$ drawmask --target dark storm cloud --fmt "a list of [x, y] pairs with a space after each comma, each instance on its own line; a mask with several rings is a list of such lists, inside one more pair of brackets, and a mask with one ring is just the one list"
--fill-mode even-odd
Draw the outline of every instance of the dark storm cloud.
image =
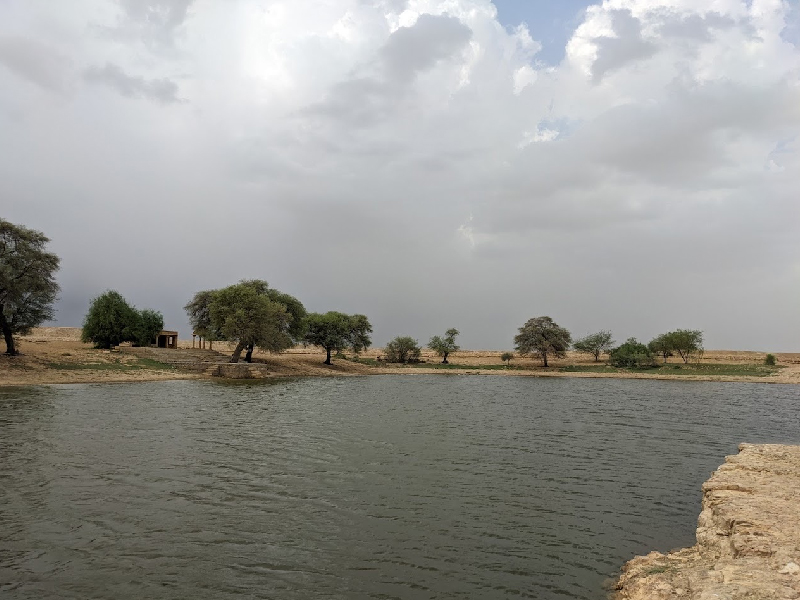
[[139, 76], [132, 76], [127, 74], [118, 66], [107, 62], [103, 67], [95, 66], [87, 68], [83, 74], [84, 80], [89, 83], [107, 86], [124, 96], [130, 98], [143, 98], [164, 104], [169, 104], [183, 102], [178, 97], [178, 85], [172, 80], [165, 78], [149, 79]]
[[594, 40], [597, 47], [597, 57], [592, 67], [592, 78], [598, 84], [607, 73], [621, 68], [631, 63], [653, 56], [657, 51], [657, 46], [651, 42], [644, 40], [642, 36], [641, 22], [633, 16], [630, 10], [616, 10], [611, 13], [613, 29], [616, 37], [601, 36]]
[[33, 40], [20, 37], [0, 37], [0, 63], [16, 75], [47, 90], [55, 92], [62, 92], [66, 89], [70, 75], [70, 63], [69, 59], [49, 45]]

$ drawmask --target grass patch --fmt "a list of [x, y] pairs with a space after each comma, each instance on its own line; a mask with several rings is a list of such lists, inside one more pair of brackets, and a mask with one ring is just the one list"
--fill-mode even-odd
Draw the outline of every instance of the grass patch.
[[48, 368], [56, 370], [73, 370], [114, 371], [119, 372], [143, 370], [175, 370], [174, 366], [159, 362], [152, 359], [144, 358], [138, 358], [135, 362], [125, 363], [118, 359], [114, 361], [110, 362], [64, 363], [57, 363], [53, 362], [47, 364]]
[[717, 376], [740, 377], [768, 377], [780, 371], [781, 367], [773, 367], [761, 364], [751, 363], [749, 364], [672, 364], [662, 365], [658, 368], [650, 370], [648, 372], [660, 374], [666, 374], [676, 376]]
[[482, 365], [464, 365], [451, 363], [447, 364], [437, 363], [414, 363], [410, 364], [390, 363], [382, 363], [388, 366], [406, 368], [418, 368], [444, 370], [490, 370], [494, 371], [517, 370], [525, 370], [521, 367], [492, 364]]
[[643, 573], [645, 576], [665, 573], [674, 570], [670, 567], [665, 565], [657, 565], [659, 566], [654, 566], [647, 569]]

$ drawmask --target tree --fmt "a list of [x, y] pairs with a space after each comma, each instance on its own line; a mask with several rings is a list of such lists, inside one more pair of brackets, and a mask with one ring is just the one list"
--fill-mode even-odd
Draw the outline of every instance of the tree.
[[673, 342], [670, 334], [661, 334], [648, 343], [648, 347], [653, 354], [663, 357], [663, 362], [666, 364], [669, 357], [673, 356]]
[[666, 334], [669, 338], [673, 350], [677, 352], [684, 362], [688, 363], [691, 356], [695, 354], [703, 354], [703, 335], [702, 331], [694, 330], [679, 330]]
[[45, 247], [50, 240], [40, 232], [0, 219], [0, 325], [6, 345], [6, 355], [18, 355], [13, 336], [29, 333], [31, 329], [54, 317], [53, 305], [60, 289], [53, 276], [58, 269], [60, 260], [55, 254], [46, 252]]
[[196, 293], [191, 301], [184, 306], [194, 333], [208, 340], [212, 341], [218, 338], [212, 327], [211, 316], [211, 304], [213, 300], [215, 291], [213, 290], [204, 290]]
[[627, 368], [649, 368], [655, 366], [655, 361], [653, 355], [647, 346], [639, 342], [634, 338], [629, 338], [626, 342], [611, 352], [610, 359], [611, 364], [616, 367]]
[[613, 347], [614, 343], [611, 332], [605, 330], [589, 335], [576, 341], [573, 346], [577, 351], [593, 355], [597, 363], [602, 353], [610, 353]]
[[144, 309], [138, 312], [136, 322], [133, 328], [133, 341], [135, 345], [145, 347], [149, 346], [154, 343], [157, 335], [164, 327], [164, 322], [162, 313], [149, 309]]
[[500, 357], [502, 362], [506, 362], [507, 363], [506, 367], [510, 366], [510, 361], [514, 358], [514, 354], [509, 352], [503, 352]]
[[257, 347], [269, 351], [282, 351], [292, 346], [294, 342], [289, 332], [292, 319], [285, 305], [271, 300], [266, 292], [266, 282], [256, 281], [244, 281], [213, 292], [209, 309], [211, 330], [219, 334], [220, 338], [237, 344], [229, 362], [236, 363], [240, 360], [242, 352], [247, 348], [246, 361], [251, 362], [253, 349]]
[[81, 338], [83, 342], [93, 342], [97, 348], [110, 348], [126, 341], [133, 341], [139, 324], [139, 314], [124, 298], [118, 291], [110, 290], [92, 300], [84, 320]]
[[324, 313], [310, 313], [305, 320], [305, 332], [304, 341], [309, 344], [322, 347], [326, 352], [325, 364], [331, 365], [331, 357], [333, 352], [340, 352], [346, 349], [350, 349], [358, 353], [369, 347], [371, 340], [369, 335], [372, 331], [372, 327], [365, 315], [349, 315], [335, 311]]
[[541, 358], [544, 367], [548, 367], [548, 355], [559, 357], [564, 357], [571, 344], [571, 335], [569, 331], [559, 326], [548, 315], [528, 320], [525, 325], [519, 329], [519, 333], [514, 339], [517, 351], [522, 355], [532, 354]]
[[443, 357], [442, 364], [448, 364], [448, 357], [450, 353], [458, 351], [460, 348], [455, 341], [460, 332], [456, 329], [452, 328], [447, 330], [444, 337], [434, 336], [430, 339], [428, 346], [431, 350], [435, 351], [439, 356]]
[[408, 336], [397, 337], [388, 343], [385, 348], [386, 358], [387, 362], [394, 363], [400, 363], [419, 362], [421, 354], [421, 350], [416, 340]]

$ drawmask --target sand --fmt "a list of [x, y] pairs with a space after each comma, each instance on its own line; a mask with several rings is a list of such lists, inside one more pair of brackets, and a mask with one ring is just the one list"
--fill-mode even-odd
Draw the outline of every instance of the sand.
[[[450, 356], [450, 362], [471, 368], [445, 371], [422, 366], [410, 367], [386, 365], [370, 366], [335, 358], [332, 366], [323, 365], [325, 354], [321, 349], [298, 347], [279, 355], [255, 352], [254, 358], [265, 366], [261, 369], [271, 377], [300, 376], [358, 376], [374, 374], [427, 374], [521, 376], [659, 379], [751, 382], [768, 383], [800, 383], [800, 353], [775, 354], [781, 368], [776, 374], [766, 377], [668, 375], [643, 373], [583, 373], [559, 372], [557, 368], [571, 365], [586, 366], [595, 364], [592, 357], [571, 351], [565, 359], [550, 360], [551, 369], [542, 369], [538, 361], [528, 358], [515, 358], [511, 364], [524, 370], [489, 370], [484, 367], [501, 365], [501, 351], [460, 351]], [[202, 378], [211, 376], [201, 370], [192, 372], [181, 368], [164, 369], [142, 364], [141, 355], [125, 348], [119, 352], [93, 349], [91, 345], [80, 342], [80, 328], [37, 328], [31, 334], [20, 339], [18, 347], [22, 355], [16, 357], [0, 356], [0, 386], [70, 383], [143, 381]], [[738, 351], [706, 351], [700, 362], [710, 364], [763, 364], [765, 353]], [[192, 340], [180, 340], [178, 351], [162, 351], [159, 356], [182, 356], [191, 358], [199, 354], [191, 352]], [[230, 344], [216, 343], [213, 351], [206, 351], [203, 360], [225, 361], [226, 357], [215, 352], [229, 352]], [[429, 364], [438, 363], [441, 359], [427, 349], [421, 357]], [[381, 348], [373, 348], [361, 355], [365, 358], [376, 359], [384, 353]], [[680, 359], [670, 359], [671, 363], [680, 364]]]

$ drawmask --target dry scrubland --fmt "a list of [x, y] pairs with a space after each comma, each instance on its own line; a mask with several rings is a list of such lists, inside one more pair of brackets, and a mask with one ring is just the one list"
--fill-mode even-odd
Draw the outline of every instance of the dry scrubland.
[[[401, 373], [408, 374], [446, 373], [455, 374], [486, 374], [505, 376], [543, 376], [651, 378], [663, 379], [800, 383], [800, 353], [776, 354], [779, 367], [773, 374], [757, 377], [722, 374], [689, 375], [687, 370], [677, 371], [675, 375], [663, 370], [657, 373], [639, 372], [581, 372], [580, 369], [594, 369], [597, 364], [589, 355], [572, 352], [564, 359], [551, 360], [551, 368], [543, 369], [538, 361], [528, 358], [514, 358], [509, 369], [501, 368], [500, 351], [460, 351], [450, 355], [450, 364], [464, 367], [445, 370], [436, 367], [441, 360], [431, 351], [422, 351], [425, 364], [414, 366], [391, 365], [375, 362], [383, 353], [382, 349], [371, 349], [360, 356], [372, 365], [335, 358], [332, 366], [323, 365], [324, 352], [315, 348], [296, 348], [279, 355], [256, 353], [254, 357], [268, 376], [336, 376]], [[96, 350], [80, 341], [80, 328], [39, 328], [20, 340], [21, 357], [0, 356], [0, 385], [19, 385], [57, 383], [141, 381], [202, 378], [203, 374], [169, 366], [141, 354]], [[706, 351], [699, 365], [729, 365], [734, 371], [737, 365], [763, 365], [765, 353], [738, 351]], [[191, 348], [191, 340], [181, 340], [179, 351], [164, 351], [154, 356], [190, 355], [189, 361], [200, 355], [203, 359], [225, 361], [213, 351], [189, 353], [183, 351]], [[213, 350], [227, 353], [231, 350], [228, 344], [216, 343]], [[681, 360], [670, 359], [670, 365], [681, 366]], [[564, 369], [578, 369], [574, 372], [565, 372]]]

